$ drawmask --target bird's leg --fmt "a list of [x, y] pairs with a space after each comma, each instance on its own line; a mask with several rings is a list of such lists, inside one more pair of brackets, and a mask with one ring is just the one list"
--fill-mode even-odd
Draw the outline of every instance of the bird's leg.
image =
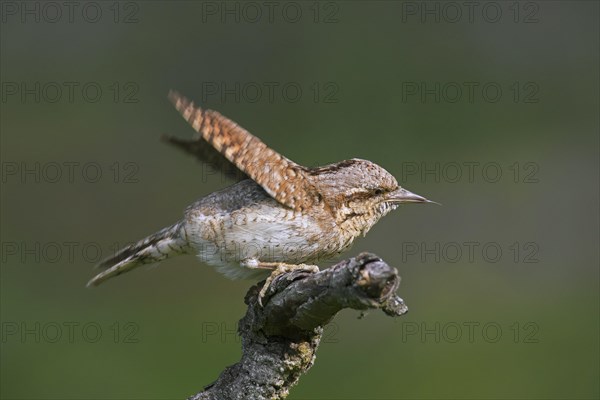
[[262, 300], [271, 284], [278, 276], [297, 270], [302, 270], [313, 273], [316, 273], [320, 271], [317, 265], [297, 264], [290, 264], [278, 262], [265, 262], [254, 260], [249, 260], [242, 262], [242, 265], [249, 268], [271, 270], [272, 272], [267, 278], [262, 288], [259, 293], [258, 298], [259, 305], [263, 307]]

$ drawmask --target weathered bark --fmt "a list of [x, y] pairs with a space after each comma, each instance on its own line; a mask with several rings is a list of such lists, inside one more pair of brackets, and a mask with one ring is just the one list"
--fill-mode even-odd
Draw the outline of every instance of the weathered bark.
[[313, 364], [323, 331], [323, 326], [330, 322], [337, 312], [344, 308], [350, 308], [358, 310], [381, 309], [390, 316], [400, 316], [408, 311], [404, 303], [396, 294], [400, 281], [397, 271], [373, 254], [363, 253], [358, 256], [341, 262], [333, 267], [315, 274], [306, 271], [298, 270], [278, 276], [272, 283], [263, 299], [264, 308], [258, 304], [257, 298], [262, 282], [250, 288], [245, 299], [248, 309], [246, 315], [240, 320], [238, 330], [242, 338], [242, 357], [239, 362], [225, 369], [214, 383], [206, 387], [204, 391], [193, 396], [188, 400], [271, 399], [285, 399], [290, 389]]

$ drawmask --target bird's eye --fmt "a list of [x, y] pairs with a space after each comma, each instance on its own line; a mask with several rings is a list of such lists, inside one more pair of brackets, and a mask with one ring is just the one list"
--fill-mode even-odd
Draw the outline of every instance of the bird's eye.
[[375, 195], [381, 195], [385, 192], [381, 189], [377, 189], [374, 191]]

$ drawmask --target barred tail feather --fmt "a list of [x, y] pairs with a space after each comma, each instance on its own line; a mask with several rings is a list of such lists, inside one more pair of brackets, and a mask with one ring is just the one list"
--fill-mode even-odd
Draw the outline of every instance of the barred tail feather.
[[183, 232], [182, 221], [170, 227], [165, 228], [132, 245], [127, 246], [112, 256], [99, 263], [96, 268], [106, 268], [106, 270], [98, 274], [87, 283], [87, 287], [97, 286], [108, 279], [129, 271], [141, 265], [159, 262], [173, 255], [187, 252], [188, 244]]

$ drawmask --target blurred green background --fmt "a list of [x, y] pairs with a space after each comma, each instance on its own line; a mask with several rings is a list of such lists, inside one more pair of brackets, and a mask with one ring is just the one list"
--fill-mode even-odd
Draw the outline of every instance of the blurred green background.
[[328, 328], [314, 366], [292, 391], [289, 399], [594, 399], [599, 397], [598, 147], [599, 65], [598, 1], [483, 2], [471, 10], [461, 3], [368, 1], [241, 3], [179, 1], [101, 2], [68, 7], [37, 2], [2, 2], [1, 51], [2, 260], [1, 275], [1, 394], [3, 399], [181, 399], [200, 390], [240, 356], [240, 344], [232, 331], [245, 310], [243, 298], [252, 281], [231, 282], [191, 256], [168, 260], [157, 268], [136, 270], [95, 289], [85, 289], [95, 260], [125, 243], [139, 239], [180, 219], [183, 209], [197, 198], [230, 184], [213, 171], [158, 141], [162, 132], [188, 137], [193, 133], [165, 98], [171, 88], [227, 115], [290, 158], [305, 165], [321, 165], [353, 157], [373, 160], [392, 172], [405, 187], [444, 205], [406, 206], [387, 216], [344, 257], [371, 250], [399, 269], [402, 279], [400, 291], [411, 312], [395, 320], [374, 311], [359, 321], [357, 312], [343, 311]]

